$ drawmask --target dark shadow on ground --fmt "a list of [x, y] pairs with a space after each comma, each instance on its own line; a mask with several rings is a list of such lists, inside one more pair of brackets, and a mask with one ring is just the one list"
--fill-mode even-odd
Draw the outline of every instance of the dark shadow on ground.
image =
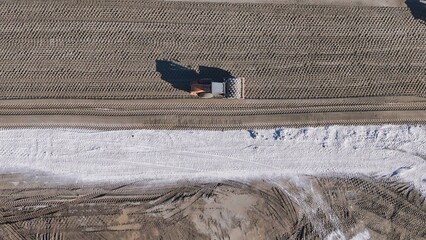
[[174, 88], [185, 91], [190, 92], [190, 83], [197, 80], [201, 78], [210, 78], [214, 80], [219, 81], [226, 77], [233, 77], [230, 72], [220, 68], [203, 66], [199, 66], [198, 72], [195, 70], [185, 66], [176, 63], [172, 61], [164, 60], [156, 60], [156, 71], [160, 73], [163, 80], [171, 84]]
[[220, 68], [203, 66], [199, 66], [199, 77], [202, 78], [211, 78], [215, 80], [220, 80], [224, 78], [231, 77], [233, 77], [230, 72]]
[[163, 80], [171, 84], [175, 88], [185, 91], [190, 91], [190, 82], [198, 80], [198, 73], [194, 70], [190, 68], [180, 65], [171, 61], [163, 60], [156, 60], [156, 71], [160, 73]]
[[423, 21], [426, 25], [426, 3], [425, 1], [417, 0], [406, 0], [406, 2], [405, 2], [407, 6], [410, 10], [414, 18]]

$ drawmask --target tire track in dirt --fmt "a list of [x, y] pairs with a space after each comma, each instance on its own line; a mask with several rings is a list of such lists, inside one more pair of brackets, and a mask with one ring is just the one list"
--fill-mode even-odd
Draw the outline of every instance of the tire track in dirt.
[[236, 103], [234, 108], [228, 110], [221, 107], [209, 107], [202, 109], [197, 109], [189, 108], [185, 105], [177, 106], [173, 109], [169, 108], [161, 109], [144, 109], [144, 108], [129, 110], [124, 105], [123, 109], [103, 108], [95, 107], [83, 109], [73, 108], [72, 109], [64, 108], [55, 109], [49, 108], [41, 109], [37, 108], [27, 109], [29, 108], [19, 109], [0, 109], [0, 114], [3, 115], [80, 115], [103, 116], [116, 116], [171, 115], [200, 116], [227, 116], [250, 115], [284, 114], [306, 113], [347, 112], [378, 111], [398, 111], [421, 110], [426, 110], [426, 103], [392, 103], [394, 104], [357, 105], [335, 106], [294, 107], [284, 107], [249, 109], [240, 109], [240, 106]]
[[192, 129], [207, 130], [224, 130], [247, 129], [266, 129], [286, 127], [292, 127], [296, 128], [305, 127], [312, 127], [330, 125], [373, 125], [384, 124], [407, 125], [405, 124], [418, 125], [425, 124], [426, 120], [425, 111], [374, 111], [370, 112], [350, 112], [342, 113], [338, 112], [320, 113], [310, 113], [263, 115], [231, 116], [224, 117], [218, 116], [199, 116], [195, 118], [191, 116], [120, 116], [119, 118], [108, 116], [77, 116], [73, 115], [67, 116], [49, 115], [51, 116], [37, 115], [22, 115], [18, 118], [13, 116], [0, 115], [1, 128], [7, 129], [18, 128], [81, 128], [99, 130], [151, 129], [180, 130]]
[[[335, 229], [325, 214], [328, 210], [336, 215], [341, 224], [340, 231], [348, 238], [366, 230], [373, 237], [391, 237], [413, 238], [425, 236], [422, 219], [426, 211], [424, 200], [415, 189], [393, 179], [373, 178], [365, 176], [342, 176], [316, 177], [304, 176], [305, 181], [309, 181], [314, 191], [306, 191], [305, 187], [297, 187], [297, 179], [274, 179], [270, 181], [247, 182], [229, 181], [217, 183], [185, 183], [160, 187], [148, 187], [135, 184], [86, 186], [82, 188], [56, 188], [52, 186], [41, 186], [44, 192], [56, 191], [56, 197], [51, 200], [57, 200], [59, 205], [64, 194], [71, 194], [77, 196], [64, 208], [62, 204], [43, 211], [32, 209], [21, 210], [17, 208], [6, 209], [2, 214], [10, 214], [5, 218], [1, 218], [0, 231], [11, 239], [22, 239], [38, 237], [65, 239], [77, 237], [81, 239], [89, 239], [96, 235], [110, 238], [117, 235], [126, 236], [137, 232], [148, 238], [156, 236], [159, 232], [164, 238], [182, 238], [195, 237], [199, 239], [208, 238], [202, 227], [209, 226], [210, 230], [207, 236], [227, 236], [234, 227], [247, 234], [254, 230], [257, 237], [292, 237], [317, 238], [323, 236], [333, 236]], [[330, 206], [330, 210], [322, 209], [318, 204], [318, 210], [309, 218], [302, 209], [303, 205], [293, 199], [290, 194], [304, 196], [304, 200], [310, 205], [316, 198], [315, 194], [320, 194], [323, 200]], [[231, 212], [232, 202], [242, 204], [237, 200], [242, 198], [253, 201], [243, 212]], [[323, 232], [319, 235], [314, 226], [317, 221], [323, 226]], [[21, 195], [27, 191], [32, 194], [34, 190], [22, 186]], [[386, 228], [380, 228], [377, 223], [385, 224]], [[0, 199], [5, 196], [0, 188]], [[371, 203], [378, 203], [377, 208], [372, 207]], [[246, 216], [242, 222], [240, 213]], [[231, 225], [219, 224], [231, 221]], [[153, 196], [148, 201], [145, 196]], [[194, 223], [198, 219], [204, 223]], [[17, 221], [15, 225], [9, 222]], [[40, 203], [36, 199], [34, 204]]]

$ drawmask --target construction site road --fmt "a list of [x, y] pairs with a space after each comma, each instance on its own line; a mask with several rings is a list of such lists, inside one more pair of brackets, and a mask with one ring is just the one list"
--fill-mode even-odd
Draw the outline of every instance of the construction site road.
[[339, 124], [345, 125], [390, 123], [399, 124], [420, 124], [426, 122], [426, 99], [413, 97], [373, 97], [369, 98], [324, 99], [316, 100], [240, 100], [213, 99], [203, 100], [198, 99], [156, 100], [51, 100], [47, 99], [33, 100], [6, 100], [0, 101], [0, 127], [8, 128], [31, 127], [77, 127], [101, 129], [131, 129], [136, 128], [159, 129], [226, 129], [267, 128], [287, 126], [295, 126], [293, 127]]
[[160, 100], [36, 100], [6, 100], [0, 101], [0, 127], [10, 128], [29, 127], [77, 127], [101, 129], [129, 129], [136, 128], [159, 129], [226, 129], [267, 128], [287, 126], [299, 127], [308, 125], [312, 126], [334, 124], [376, 124], [383, 123], [406, 124], [420, 124], [426, 122], [426, 99], [413, 97], [373, 97], [367, 98], [329, 99], [311, 100], [240, 100], [213, 99], [203, 100], [194, 99]]

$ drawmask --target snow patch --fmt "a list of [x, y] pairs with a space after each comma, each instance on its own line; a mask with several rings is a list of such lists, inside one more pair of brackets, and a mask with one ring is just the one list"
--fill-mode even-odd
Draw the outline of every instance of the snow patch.
[[368, 240], [370, 239], [370, 235], [368, 230], [367, 229], [365, 230], [364, 231], [359, 233], [350, 239], [353, 240]]
[[323, 239], [327, 240], [344, 240], [346, 239], [343, 234], [339, 229], [338, 231], [334, 231], [332, 232]]
[[340, 126], [297, 128], [281, 128], [265, 130], [231, 131], [191, 131], [145, 130], [99, 131], [75, 129], [17, 129], [0, 131], [0, 172], [7, 172], [11, 169], [20, 172], [39, 171], [75, 179], [81, 182], [108, 182], [150, 180], [154, 179], [160, 181], [242, 179], [265, 178], [296, 175], [369, 174], [396, 178], [411, 182], [426, 195], [426, 126], [392, 125], [383, 126]]

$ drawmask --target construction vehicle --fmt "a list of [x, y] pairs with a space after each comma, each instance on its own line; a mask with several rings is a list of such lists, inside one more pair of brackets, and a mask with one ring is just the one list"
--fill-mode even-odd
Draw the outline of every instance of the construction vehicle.
[[202, 78], [194, 82], [191, 82], [191, 90], [190, 95], [195, 96], [202, 98], [207, 98], [220, 97], [230, 99], [244, 99], [244, 78], [226, 77], [228, 78], [223, 78], [219, 80], [214, 80], [210, 78]]

